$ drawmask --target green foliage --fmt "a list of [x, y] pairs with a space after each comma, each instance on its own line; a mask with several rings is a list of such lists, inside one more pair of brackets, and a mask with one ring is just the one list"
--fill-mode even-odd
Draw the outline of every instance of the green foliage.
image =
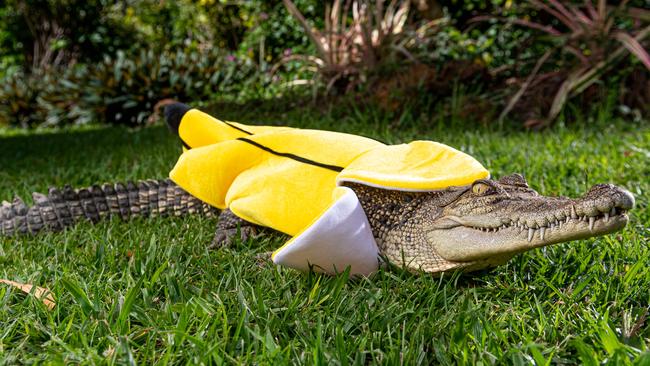
[[179, 49], [159, 54], [151, 50], [141, 51], [135, 55], [130, 55], [120, 52], [113, 58], [107, 58], [97, 66], [91, 68], [87, 85], [91, 87], [89, 104], [96, 110], [101, 111], [102, 120], [111, 122], [133, 125], [146, 123], [146, 119], [153, 111], [154, 105], [159, 101], [169, 98], [188, 103], [209, 99], [216, 95], [237, 95], [241, 88], [256, 75], [256, 70], [251, 64], [233, 57], [218, 49], [213, 49], [202, 51], [187, 49]]
[[245, 59], [239, 59], [216, 48], [202, 51], [187, 48], [157, 53], [152, 50], [143, 50], [135, 54], [127, 54], [120, 51], [114, 57], [107, 56], [101, 61], [93, 65], [79, 65], [63, 71], [50, 69], [37, 71], [30, 74], [18, 73], [4, 79], [0, 86], [0, 124], [22, 126], [76, 124], [95, 122], [134, 125], [144, 124], [154, 111], [156, 103], [169, 98], [193, 104], [197, 101], [207, 100], [220, 95], [234, 97], [246, 91], [253, 97], [256, 90], [248, 85], [266, 83], [264, 76], [258, 73], [254, 65]]
[[[184, 47], [188, 45], [219, 48], [237, 52], [240, 57], [247, 57], [262, 63], [276, 61], [287, 49], [304, 47], [308, 42], [307, 38], [300, 26], [288, 13], [280, 0], [266, 1], [256, 0], [243, 2], [210, 0], [194, 1], [190, 0], [168, 1], [145, 0], [123, 2], [113, 10], [113, 19], [137, 30], [148, 43], [160, 48]], [[297, 3], [305, 8], [308, 15], [313, 17], [323, 6], [322, 1], [310, 0], [302, 0]], [[118, 17], [114, 14], [125, 14]]]
[[483, 0], [461, 1], [452, 0], [438, 2], [441, 9], [437, 14], [440, 24], [439, 31], [419, 40], [414, 51], [416, 57], [419, 61], [436, 65], [441, 68], [450, 62], [470, 60], [484, 65], [492, 69], [506, 70], [522, 57], [536, 58], [538, 54], [527, 49], [522, 50], [521, 44], [530, 38], [530, 31], [495, 21], [489, 22], [477, 22], [486, 14], [499, 14], [504, 17], [513, 14], [519, 9], [518, 4], [510, 1], [498, 0], [487, 1]]
[[[238, 48], [241, 54], [262, 62], [274, 63], [287, 56], [298, 53], [312, 52], [312, 47], [309, 42], [309, 37], [300, 24], [287, 10], [281, 0], [271, 1], [249, 1], [246, 6], [250, 13], [249, 20], [249, 28]], [[295, 4], [307, 18], [312, 19], [316, 26], [322, 26], [322, 15], [324, 11], [324, 2], [315, 0], [296, 0]]]
[[582, 94], [600, 81], [613, 74], [616, 79], [620, 72], [609, 72], [616, 66], [635, 64], [650, 71], [650, 56], [644, 47], [650, 45], [650, 18], [643, 9], [634, 8], [624, 3], [615, 6], [601, 0], [596, 4], [589, 0], [582, 4], [576, 4], [569, 1], [554, 1], [528, 0], [522, 8], [536, 11], [535, 17], [531, 19], [528, 15], [520, 14], [505, 20], [511, 23], [534, 30], [540, 33], [534, 39], [535, 44], [547, 46], [519, 89], [510, 100], [502, 113], [502, 118], [514, 107], [530, 86], [532, 93], [539, 95], [541, 89], [551, 90], [553, 96], [551, 102], [535, 100], [539, 105], [545, 106], [543, 116], [538, 116], [539, 120], [530, 119], [528, 125], [545, 125], [553, 121], [562, 110], [568, 99]]
[[[282, 1], [188, 0], [167, 1], [149, 0], [26, 0], [7, 0], [0, 7], [0, 124], [26, 126], [97, 122], [143, 124], [161, 99], [173, 98], [194, 103], [213, 99], [260, 98], [284, 96], [288, 91], [307, 94], [311, 91], [303, 85], [315, 85], [314, 90], [334, 91], [329, 96], [354, 92], [361, 103], [383, 102], [387, 111], [432, 110], [438, 103], [457, 110], [452, 104], [458, 85], [477, 94], [473, 105], [501, 109], [531, 126], [547, 123], [562, 111], [567, 117], [584, 113], [597, 100], [617, 95], [621, 112], [638, 120], [650, 112], [649, 72], [642, 67], [650, 62], [642, 50], [650, 47], [647, 29], [649, 19], [644, 0], [625, 1], [623, 9], [608, 7], [604, 20], [613, 20], [613, 26], [592, 16], [586, 4], [573, 2], [486, 0], [459, 1], [297, 0], [292, 2], [305, 19], [304, 25]], [[567, 21], [546, 11], [552, 3], [582, 11], [594, 20], [585, 22], [578, 15]], [[405, 19], [385, 10], [392, 2], [396, 9], [409, 5]], [[382, 11], [369, 17], [351, 8], [378, 10], [383, 3]], [[555, 50], [540, 68], [535, 65], [549, 49]], [[347, 19], [334, 24], [331, 20], [335, 9], [340, 20], [345, 13]], [[564, 102], [573, 97], [573, 109], [563, 109]], [[494, 119], [495, 115], [478, 113], [484, 118]], [[645, 28], [646, 38], [635, 41]]]
[[[194, 104], [217, 97], [225, 100], [239, 97], [256, 98], [279, 89], [275, 86], [268, 87], [272, 77], [263, 71], [268, 66], [267, 52], [280, 52], [280, 39], [288, 34], [276, 15], [269, 24], [282, 29], [272, 37], [255, 38], [260, 32], [250, 32], [251, 38], [244, 39], [245, 30], [267, 27], [258, 18], [265, 18], [264, 9], [275, 9], [280, 3], [255, 2], [249, 4], [214, 1], [162, 1], [88, 2], [80, 5], [71, 0], [42, 0], [0, 6], [0, 17], [8, 22], [0, 32], [0, 49], [10, 50], [0, 60], [9, 67], [0, 76], [0, 124], [23, 126], [74, 124], [101, 122], [135, 125], [145, 123], [159, 101], [170, 98]], [[58, 24], [76, 16], [70, 24], [78, 29], [77, 34], [66, 29], [57, 37], [21, 32], [26, 12], [33, 13], [33, 22], [42, 21], [48, 24]], [[29, 54], [36, 43], [48, 53], [33, 64]], [[263, 45], [252, 51], [236, 51], [259, 41]], [[284, 79], [281, 73], [274, 76], [274, 80]], [[78, 18], [78, 12], [86, 15]]]
[[105, 55], [112, 55], [119, 49], [129, 49], [138, 43], [137, 33], [134, 29], [114, 20], [111, 16], [114, 7], [120, 1], [103, 0], [6, 0], [0, 6], [0, 23], [3, 27], [0, 31], [0, 47], [2, 62], [19, 62], [25, 70], [55, 66], [68, 65], [77, 62], [90, 62], [99, 60]]
[[114, 20], [136, 30], [146, 43], [146, 48], [160, 50], [181, 47], [210, 47], [215, 46], [222, 49], [235, 49], [246, 28], [242, 18], [246, 15], [241, 12], [243, 7], [233, 3], [218, 1], [198, 1], [186, 0], [168, 1], [146, 0], [121, 1], [115, 6], [111, 14]]
[[34, 107], [38, 93], [35, 87], [35, 82], [20, 74], [14, 74], [13, 77], [5, 77], [0, 84], [1, 89], [0, 100], [0, 125], [6, 125], [10, 124], [25, 127], [29, 126], [32, 120], [37, 118]]
[[463, 29], [471, 19], [482, 14], [491, 13], [496, 11], [503, 12], [508, 12], [518, 5], [517, 2], [510, 0], [442, 0], [441, 5], [445, 8], [448, 15], [457, 22], [457, 24]]
[[36, 70], [29, 74], [18, 72], [4, 78], [0, 84], [0, 125], [9, 125], [27, 127], [35, 125], [54, 126], [65, 123], [83, 124], [97, 121], [97, 115], [92, 111], [83, 107], [84, 91], [84, 85], [79, 85], [78, 80], [86, 76], [87, 68], [80, 66], [71, 69], [64, 73], [54, 72], [50, 70]]
[[410, 12], [410, 1], [406, 0], [386, 2], [380, 1], [352, 0], [348, 1], [336, 0], [326, 6], [323, 18], [323, 26], [319, 29], [305, 17], [293, 1], [283, 0], [288, 11], [300, 24], [316, 52], [315, 56], [305, 54], [295, 55], [286, 55], [282, 61], [282, 65], [294, 61], [300, 61], [306, 69], [314, 71], [311, 82], [316, 81], [325, 87], [325, 94], [334, 91], [336, 95], [348, 92], [374, 78], [381, 77], [383, 70], [389, 69], [393, 65], [409, 64], [415, 61], [410, 51], [420, 40], [431, 36], [437, 28], [438, 23], [434, 21], [418, 23], [408, 23]]

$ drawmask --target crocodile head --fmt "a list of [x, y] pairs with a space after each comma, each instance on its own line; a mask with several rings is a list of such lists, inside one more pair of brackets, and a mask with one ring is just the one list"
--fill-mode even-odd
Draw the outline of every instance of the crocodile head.
[[522, 175], [513, 174], [496, 181], [487, 179], [477, 180], [454, 201], [442, 207], [439, 216], [430, 222], [426, 235], [427, 241], [432, 244], [439, 255], [447, 261], [468, 263], [467, 269], [479, 269], [500, 264], [520, 252], [553, 244], [607, 234], [623, 228], [628, 222], [627, 211], [634, 207], [634, 198], [628, 191], [610, 184], [599, 184], [594, 186], [580, 198], [552, 197], [542, 196], [530, 188]]
[[385, 194], [379, 189], [356, 186], [352, 187], [358, 195], [367, 214], [381, 253], [390, 262], [415, 271], [438, 272], [453, 270], [473, 271], [492, 267], [502, 264], [518, 253], [552, 244], [607, 234], [623, 228], [628, 222], [627, 211], [634, 207], [634, 198], [628, 191], [610, 184], [597, 184], [579, 198], [553, 197], [543, 196], [530, 188], [522, 175], [513, 174], [497, 180], [481, 179], [466, 187], [452, 187], [441, 191], [422, 193], [394, 192]]

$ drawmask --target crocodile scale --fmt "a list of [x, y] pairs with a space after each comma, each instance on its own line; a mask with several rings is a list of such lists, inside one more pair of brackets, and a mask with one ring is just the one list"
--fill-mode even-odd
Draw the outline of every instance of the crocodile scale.
[[0, 234], [10, 237], [14, 234], [35, 233], [45, 229], [49, 231], [58, 231], [81, 220], [88, 220], [94, 223], [106, 217], [118, 217], [125, 220], [131, 217], [166, 216], [181, 216], [187, 214], [203, 214], [209, 217], [218, 212], [217, 209], [192, 196], [169, 179], [163, 180], [143, 180], [135, 182], [95, 185], [88, 188], [76, 189], [67, 186], [62, 189], [50, 188], [48, 194], [32, 193], [34, 205], [29, 207], [18, 197], [11, 203], [4, 201], [0, 207]]

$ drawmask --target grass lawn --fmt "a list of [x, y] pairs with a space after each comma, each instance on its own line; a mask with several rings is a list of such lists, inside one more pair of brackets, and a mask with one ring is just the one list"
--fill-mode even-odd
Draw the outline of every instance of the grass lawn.
[[[247, 113], [241, 116], [235, 111], [221, 111], [226, 117], [248, 123], [270, 123], [281, 120], [290, 125], [358, 133], [392, 143], [428, 138], [454, 146], [476, 157], [496, 176], [520, 171], [540, 193], [576, 196], [597, 182], [611, 182], [629, 189], [638, 199], [627, 229], [609, 236], [549, 247], [520, 255], [497, 269], [478, 276], [445, 275], [439, 278], [413, 275], [395, 268], [381, 270], [371, 278], [353, 279], [306, 274], [257, 262], [255, 255], [279, 247], [284, 238], [277, 236], [236, 244], [230, 249], [207, 251], [216, 220], [196, 217], [107, 222], [94, 226], [84, 223], [62, 233], [0, 240], [0, 278], [47, 287], [53, 291], [57, 304], [54, 310], [10, 287], [0, 284], [0, 364], [43, 362], [51, 363], [234, 364], [496, 364], [598, 364], [606, 360], [616, 364], [650, 364], [650, 211], [650, 125], [619, 121], [580, 124], [587, 127], [557, 127], [540, 133], [478, 128], [469, 123], [447, 127], [442, 125], [424, 126], [405, 122], [397, 127], [378, 113], [340, 115], [299, 112], [270, 116]], [[162, 125], [138, 130], [119, 128], [77, 128], [67, 131], [20, 132], [4, 130], [0, 136], [0, 198], [9, 199], [16, 193], [26, 198], [31, 191], [45, 191], [49, 185], [87, 185], [98, 182], [166, 176], [179, 154], [179, 145]]]

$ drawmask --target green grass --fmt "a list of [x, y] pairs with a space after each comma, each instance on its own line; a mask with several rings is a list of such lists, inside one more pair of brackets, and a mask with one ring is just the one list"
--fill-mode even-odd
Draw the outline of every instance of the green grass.
[[[62, 233], [0, 240], [0, 277], [52, 289], [58, 305], [51, 311], [33, 298], [0, 284], [0, 364], [43, 362], [51, 363], [234, 364], [531, 364], [650, 364], [650, 319], [646, 320], [650, 299], [650, 180], [650, 125], [603, 121], [584, 127], [558, 127], [537, 134], [514, 130], [476, 129], [470, 124], [447, 127], [440, 123], [427, 127], [408, 121], [388, 121], [379, 113], [312, 113], [298, 112], [272, 116], [221, 111], [227, 118], [264, 123], [283, 120], [290, 125], [358, 133], [392, 143], [431, 138], [471, 153], [497, 176], [513, 172], [524, 173], [533, 187], [544, 194], [578, 195], [593, 183], [611, 182], [629, 189], [638, 199], [627, 229], [609, 236], [549, 247], [520, 255], [494, 271], [475, 276], [444, 275], [440, 278], [410, 274], [395, 268], [383, 269], [370, 278], [353, 279], [306, 274], [270, 265], [260, 265], [255, 255], [281, 246], [282, 238], [274, 235], [258, 241], [238, 242], [230, 249], [207, 251], [216, 222], [198, 217], [105, 222], [98, 225], [81, 224]], [[48, 186], [68, 183], [78, 186], [99, 182], [165, 176], [175, 162], [180, 147], [162, 126], [138, 130], [119, 128], [79, 128], [67, 131], [5, 132], [0, 137], [0, 198], [10, 199], [15, 192], [24, 197], [32, 191], [45, 191]]]

